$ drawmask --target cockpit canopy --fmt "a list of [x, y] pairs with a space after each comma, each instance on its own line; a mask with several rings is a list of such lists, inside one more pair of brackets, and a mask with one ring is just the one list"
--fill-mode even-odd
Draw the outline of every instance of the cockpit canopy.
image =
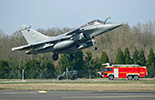
[[102, 24], [104, 24], [104, 22], [100, 20], [96, 19], [98, 20], [94, 20], [90, 22], [89, 22], [86, 24], [80, 27], [83, 27], [81, 28], [93, 25]]

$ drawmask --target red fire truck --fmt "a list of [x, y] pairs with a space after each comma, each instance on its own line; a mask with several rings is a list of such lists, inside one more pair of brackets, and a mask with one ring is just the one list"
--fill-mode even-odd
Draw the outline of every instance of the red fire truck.
[[109, 78], [109, 80], [113, 80], [115, 78], [128, 78], [128, 80], [132, 80], [132, 79], [136, 80], [140, 80], [138, 79], [141, 78], [147, 75], [147, 70], [146, 66], [141, 66], [133, 64], [123, 65], [124, 64], [116, 65], [109, 66], [109, 64], [107, 64], [107, 66], [102, 69], [101, 73], [100, 73], [102, 77], [107, 78]]

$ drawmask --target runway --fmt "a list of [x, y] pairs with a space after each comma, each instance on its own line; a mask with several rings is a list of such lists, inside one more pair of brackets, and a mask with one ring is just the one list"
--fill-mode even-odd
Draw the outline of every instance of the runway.
[[[11, 80], [7, 81], [0, 81], [0, 83], [21, 83], [25, 82], [23, 83], [30, 82], [35, 82], [33, 83], [38, 82], [83, 82], [96, 81], [111, 81], [107, 79], [101, 79], [103, 78], [99, 79], [82, 79], [71, 80], [69, 79], [59, 80], [55, 79], [49, 80], [44, 79], [46, 80], [39, 80], [41, 79], [36, 80], [38, 79], [34, 80], [29, 79], [31, 80], [21, 80], [9, 81]], [[112, 80], [115, 81], [129, 81], [125, 79], [121, 79], [119, 80]]]
[[26, 99], [33, 100], [101, 100], [105, 99], [110, 100], [147, 100], [155, 100], [155, 92], [109, 92], [103, 91], [105, 92], [87, 91], [0, 91], [0, 100], [28, 100]]

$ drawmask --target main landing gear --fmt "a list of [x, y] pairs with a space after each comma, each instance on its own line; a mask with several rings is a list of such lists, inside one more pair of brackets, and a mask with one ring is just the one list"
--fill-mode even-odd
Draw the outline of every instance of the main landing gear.
[[[69, 61], [72, 61], [73, 59], [73, 55], [71, 54], [67, 54], [67, 57]], [[54, 61], [58, 60], [59, 56], [58, 58], [58, 54], [54, 53], [56, 54], [53, 54], [53, 60], [56, 60]]]
[[53, 54], [53, 60], [56, 60], [54, 61], [58, 60], [59, 56], [58, 58], [58, 54], [54, 53], [56, 54]]

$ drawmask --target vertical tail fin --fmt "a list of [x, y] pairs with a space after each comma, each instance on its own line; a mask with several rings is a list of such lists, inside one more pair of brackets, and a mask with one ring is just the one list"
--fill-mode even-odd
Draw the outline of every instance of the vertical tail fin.
[[19, 27], [19, 31], [22, 32], [25, 38], [29, 44], [34, 44], [38, 42], [44, 41], [44, 40], [48, 39], [48, 36], [44, 35], [39, 32], [38, 32], [31, 28], [31, 26], [22, 25]]

